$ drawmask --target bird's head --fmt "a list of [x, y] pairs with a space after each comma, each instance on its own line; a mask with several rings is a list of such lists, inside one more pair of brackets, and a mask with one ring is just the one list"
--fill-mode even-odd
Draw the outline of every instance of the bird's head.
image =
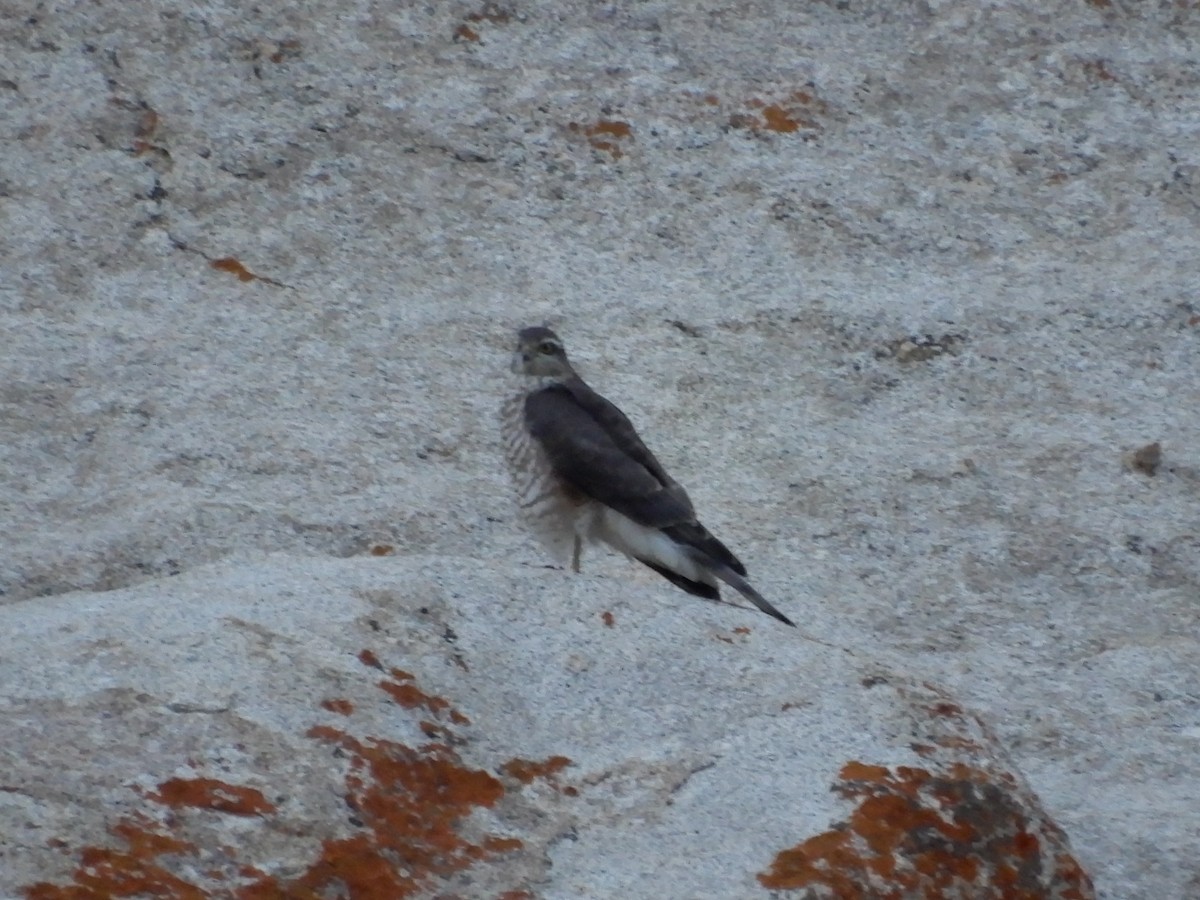
[[568, 359], [562, 342], [554, 332], [547, 327], [537, 326], [521, 329], [518, 333], [517, 345], [512, 364], [512, 368], [515, 373], [530, 376], [557, 378], [565, 378], [573, 375], [574, 371]]

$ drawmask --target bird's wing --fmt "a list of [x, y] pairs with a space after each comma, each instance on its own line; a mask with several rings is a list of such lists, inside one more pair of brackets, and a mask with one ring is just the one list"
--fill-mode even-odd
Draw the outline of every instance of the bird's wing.
[[664, 533], [677, 543], [692, 547], [714, 562], [727, 566], [738, 575], [747, 576], [747, 570], [738, 558], [718, 539], [697, 521], [670, 526], [663, 529]]
[[633, 425], [619, 408], [594, 390], [577, 376], [563, 385], [580, 406], [588, 412], [595, 420], [626, 453], [641, 464], [679, 501], [694, 515], [694, 509], [685, 489], [669, 476], [662, 465], [641, 439]]
[[686, 506], [690, 514], [688, 520], [681, 520], [664, 529], [673, 540], [692, 547], [709, 557], [728, 566], [736, 573], [745, 576], [746, 568], [728, 548], [697, 521], [692, 504], [683, 487], [671, 478], [651, 451], [646, 447], [630, 421], [619, 408], [595, 391], [580, 378], [576, 377], [565, 383], [564, 387], [581, 407], [586, 410], [617, 444], [655, 476], [668, 492]]
[[644, 525], [660, 528], [694, 520], [694, 513], [685, 493], [668, 476], [640, 439], [626, 417], [614, 406], [584, 385], [585, 402], [580, 402], [576, 386], [554, 385], [531, 393], [525, 400], [525, 417], [530, 433], [542, 446], [556, 474], [584, 494]]

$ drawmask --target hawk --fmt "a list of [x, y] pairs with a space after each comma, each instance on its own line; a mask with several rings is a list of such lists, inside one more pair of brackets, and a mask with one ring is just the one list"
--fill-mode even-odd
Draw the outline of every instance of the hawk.
[[536, 534], [563, 563], [570, 557], [574, 572], [579, 572], [583, 542], [602, 543], [642, 563], [687, 592], [705, 598], [718, 600], [721, 581], [734, 588], [767, 614], [788, 625], [795, 625], [748, 584], [744, 564], [700, 523], [685, 489], [670, 477], [625, 416], [616, 406], [592, 389], [573, 369], [560, 338], [547, 327], [531, 327], [520, 330], [511, 369], [521, 377], [521, 390], [503, 405], [502, 416], [506, 459], [516, 481], [522, 510]]

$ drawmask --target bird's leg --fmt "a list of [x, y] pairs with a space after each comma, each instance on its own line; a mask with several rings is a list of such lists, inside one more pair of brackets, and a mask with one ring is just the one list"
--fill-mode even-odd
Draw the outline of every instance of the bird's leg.
[[580, 564], [581, 560], [582, 541], [580, 535], [574, 535], [574, 544], [572, 564], [572, 571], [577, 574], [581, 572], [581, 568]]

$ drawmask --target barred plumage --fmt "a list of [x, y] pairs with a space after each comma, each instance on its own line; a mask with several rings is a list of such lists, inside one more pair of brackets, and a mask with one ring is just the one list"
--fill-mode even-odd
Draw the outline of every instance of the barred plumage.
[[521, 330], [512, 370], [522, 378], [521, 390], [503, 405], [501, 413], [506, 460], [516, 482], [523, 518], [559, 561], [571, 558], [574, 571], [579, 571], [583, 542], [601, 542], [639, 561], [691, 594], [717, 600], [720, 581], [732, 586], [764, 612], [788, 625], [794, 624], [750, 586], [742, 562], [698, 521], [686, 491], [666, 473], [624, 414], [576, 375], [557, 336], [549, 328], [535, 327]]
[[572, 559], [577, 529], [586, 523], [576, 521], [586, 515], [582, 497], [571, 495], [555, 475], [545, 452], [531, 436], [524, 422], [524, 409], [527, 391], [522, 391], [505, 402], [501, 409], [502, 432], [506, 461], [515, 486], [522, 520], [558, 562], [565, 564]]

